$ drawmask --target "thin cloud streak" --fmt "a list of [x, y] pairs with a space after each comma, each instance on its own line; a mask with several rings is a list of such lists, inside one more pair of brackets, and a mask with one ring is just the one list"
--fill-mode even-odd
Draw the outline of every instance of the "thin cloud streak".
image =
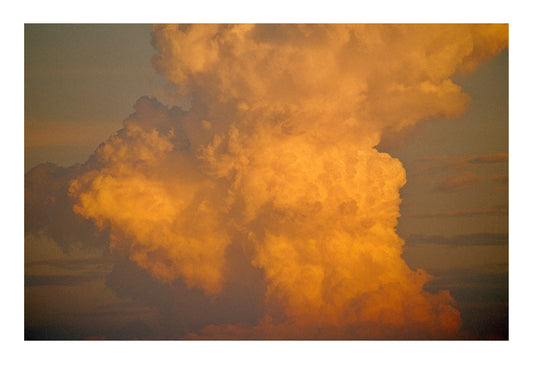
[[43, 260], [28, 262], [25, 263], [25, 268], [28, 268], [44, 266], [56, 267], [73, 271], [82, 271], [87, 269], [91, 267], [94, 268], [98, 268], [112, 266], [113, 262], [106, 258], [97, 257], [95, 258], [77, 258], [73, 259], [69, 258], [58, 258]]
[[475, 156], [430, 156], [421, 158], [417, 160], [421, 164], [414, 169], [411, 175], [415, 176], [431, 174], [445, 170], [461, 170], [465, 169], [474, 170], [481, 168], [485, 166], [503, 164], [508, 164], [508, 153], [493, 153]]
[[93, 273], [87, 273], [75, 275], [39, 275], [27, 274], [24, 276], [25, 282], [24, 287], [50, 286], [73, 286], [97, 280], [101, 280], [107, 276], [107, 272], [95, 272]]
[[462, 234], [450, 237], [437, 235], [412, 234], [407, 237], [407, 243], [444, 245], [453, 247], [468, 246], [507, 246], [509, 237], [508, 234], [502, 233], [475, 233], [471, 234]]
[[487, 216], [504, 216], [508, 215], [508, 208], [479, 208], [481, 209], [464, 210], [444, 211], [424, 213], [425, 214], [412, 214], [404, 215], [405, 217], [416, 218], [437, 218], [460, 217]]
[[435, 188], [438, 191], [443, 191], [447, 192], [452, 191], [456, 191], [468, 188], [484, 180], [484, 177], [469, 171], [461, 172], [448, 177], [439, 182]]
[[508, 163], [508, 153], [494, 153], [490, 154], [486, 154], [477, 156], [430, 156], [419, 159], [419, 161], [426, 162], [436, 162], [442, 166], [457, 167], [464, 167], [470, 165], [491, 164], [504, 163]]

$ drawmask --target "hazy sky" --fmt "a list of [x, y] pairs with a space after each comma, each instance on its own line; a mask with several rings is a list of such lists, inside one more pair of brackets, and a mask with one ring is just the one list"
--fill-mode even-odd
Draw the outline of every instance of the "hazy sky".
[[29, 25], [25, 28], [25, 170], [47, 161], [66, 166], [85, 161], [97, 146], [120, 128], [125, 115], [132, 111], [132, 105], [140, 96], [152, 93], [158, 78], [149, 61], [155, 52], [150, 43], [151, 25]]
[[449, 25], [447, 29], [379, 28], [265, 26], [220, 29], [216, 27], [154, 28], [152, 47], [151, 25], [25, 25], [25, 339], [116, 339], [241, 338], [508, 339], [508, 60], [506, 27], [487, 30]]

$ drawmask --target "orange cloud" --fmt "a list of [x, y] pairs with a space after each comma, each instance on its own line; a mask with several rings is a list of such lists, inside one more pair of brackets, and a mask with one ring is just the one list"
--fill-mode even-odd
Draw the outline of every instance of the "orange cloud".
[[148, 269], [156, 276], [165, 281], [171, 281], [181, 276], [189, 286], [202, 288], [209, 294], [218, 293], [221, 288], [221, 271], [224, 261], [224, 249], [230, 242], [220, 218], [221, 198], [217, 198], [217, 185], [195, 169], [192, 151], [180, 152], [175, 149], [183, 146], [179, 133], [180, 129], [175, 120], [179, 113], [167, 112], [166, 108], [154, 100], [143, 98], [136, 105], [137, 114], [125, 121], [123, 130], [111, 138], [97, 150], [95, 157], [100, 169], [90, 171], [72, 181], [69, 193], [79, 199], [73, 210], [82, 216], [92, 219], [100, 229], [110, 228], [112, 232], [111, 247], [127, 249], [131, 260]]
[[401, 257], [403, 242], [395, 232], [400, 202], [399, 190], [405, 183], [405, 172], [400, 161], [375, 149], [384, 133], [406, 129], [426, 118], [459, 116], [466, 108], [469, 99], [449, 77], [458, 70], [470, 69], [507, 46], [507, 25], [170, 25], [153, 27], [153, 43], [160, 53], [154, 58], [155, 68], [177, 86], [179, 94], [192, 100], [190, 110], [168, 109], [153, 99], [143, 98], [136, 103], [136, 113], [125, 121], [124, 128], [97, 150], [90, 169], [71, 183], [70, 194], [76, 200], [75, 211], [111, 232], [111, 245], [164, 282], [182, 278], [189, 287], [198, 287], [210, 296], [221, 293], [229, 276], [240, 272], [228, 269], [225, 252], [232, 241], [246, 238], [248, 262], [261, 271], [266, 285], [266, 314], [256, 326], [246, 328], [233, 324], [211, 326], [189, 337], [232, 338], [454, 338], [460, 326], [460, 316], [447, 292], [431, 294], [422, 289], [430, 277], [422, 271], [411, 271]]

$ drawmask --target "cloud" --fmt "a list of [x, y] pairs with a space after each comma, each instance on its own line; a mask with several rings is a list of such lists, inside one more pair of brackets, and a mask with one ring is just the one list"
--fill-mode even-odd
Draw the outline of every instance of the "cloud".
[[461, 246], [504, 246], [508, 245], [508, 234], [500, 233], [476, 233], [472, 234], [462, 234], [450, 237], [434, 235], [413, 234], [407, 237], [407, 242], [413, 243], [432, 244], [452, 246], [454, 247]]
[[[334, 148], [321, 153], [298, 139], [283, 143], [282, 137], [280, 151], [268, 152], [277, 144], [263, 145], [266, 134], [258, 141], [252, 168], [235, 174], [235, 179], [212, 180], [222, 173], [212, 171], [209, 164], [224, 162], [225, 156], [214, 158], [208, 148], [201, 149], [201, 159], [195, 159], [189, 147], [175, 147], [188, 144], [171, 129], [157, 132], [147, 127], [144, 121], [153, 119], [161, 105], [144, 97], [137, 104], [138, 113], [125, 122], [125, 130], [113, 137], [96, 152], [96, 159], [101, 169], [89, 171], [71, 182], [71, 194], [79, 198], [74, 211], [93, 220], [102, 229], [110, 228], [113, 251], [124, 254], [167, 284], [180, 277], [190, 288], [201, 288], [207, 295], [222, 297], [231, 276], [242, 274], [242, 269], [231, 269], [227, 259], [230, 240], [240, 240], [245, 246], [248, 263], [261, 273], [267, 286], [265, 294], [267, 313], [275, 316], [277, 321], [284, 317], [298, 318], [296, 325], [277, 324], [251, 333], [266, 337], [320, 337], [316, 329], [331, 328], [329, 336], [345, 336], [338, 328], [338, 321], [357, 322], [358, 316], [373, 324], [372, 336], [379, 336], [380, 316], [386, 316], [390, 327], [395, 328], [402, 324], [409, 328], [428, 315], [433, 317], [426, 325], [425, 336], [443, 336], [456, 327], [457, 314], [451, 306], [445, 314], [432, 313], [433, 307], [453, 302], [449, 296], [425, 297], [421, 292], [425, 274], [410, 271], [401, 258], [401, 241], [394, 233], [399, 201], [398, 188], [403, 180], [403, 170], [395, 160], [374, 150], [360, 151], [346, 146], [347, 152]], [[408, 307], [385, 304], [389, 295], [401, 296], [406, 302], [417, 295], [421, 312], [411, 317]], [[354, 192], [348, 197], [349, 187], [370, 186], [372, 192]], [[347, 160], [359, 167], [360, 173], [354, 174], [343, 160]], [[340, 182], [330, 182], [327, 174], [332, 172], [342, 178]], [[350, 333], [353, 337], [368, 327], [359, 325]], [[390, 196], [393, 202], [379, 203], [379, 195]], [[392, 168], [391, 172], [376, 176], [370, 173]], [[388, 254], [371, 253], [378, 248], [388, 250]], [[326, 297], [320, 293], [323, 289], [330, 292]], [[328, 221], [332, 228], [323, 228]]]
[[468, 159], [467, 163], [474, 164], [483, 164], [504, 163], [508, 163], [508, 153], [495, 153], [493, 154], [489, 154], [483, 155], [473, 158]]
[[425, 289], [429, 291], [436, 292], [444, 289], [449, 290], [458, 301], [468, 303], [485, 302], [508, 302], [508, 270], [483, 271], [470, 269], [453, 269], [438, 272], [439, 276], [426, 284]]
[[46, 286], [72, 286], [96, 280], [101, 279], [107, 275], [107, 273], [93, 273], [91, 274], [64, 275], [41, 275], [25, 274], [25, 287]]
[[[462, 320], [462, 331], [466, 332], [465, 337], [476, 339], [508, 339], [509, 335], [508, 322], [509, 310], [508, 306], [509, 292], [508, 288], [509, 274], [507, 264], [485, 266], [485, 268], [467, 268], [430, 271], [436, 277], [425, 285], [425, 290], [432, 292], [437, 292], [441, 290], [448, 290], [457, 301], [457, 306], [461, 312]], [[480, 311], [487, 314], [483, 316], [479, 316]]]
[[72, 181], [69, 192], [79, 200], [74, 207], [75, 212], [94, 221], [100, 229], [109, 228], [113, 236], [112, 248], [128, 250], [130, 258], [143, 267], [149, 269], [159, 278], [169, 282], [180, 276], [192, 287], [200, 287], [210, 294], [220, 293], [225, 249], [229, 244], [230, 239], [221, 220], [223, 214], [218, 210], [226, 205], [216, 192], [221, 184], [211, 181], [197, 169], [194, 152], [188, 148], [189, 144], [180, 123], [182, 112], [175, 108], [169, 110], [154, 99], [143, 97], [135, 105], [136, 113], [124, 122], [124, 128], [96, 151], [96, 160], [102, 167], [91, 171]]
[[[75, 214], [72, 210], [74, 202], [68, 193], [71, 180], [83, 172], [86, 167], [77, 164], [67, 168], [61, 167], [51, 163], [46, 163], [38, 166], [29, 171], [25, 176], [24, 189], [25, 200], [24, 213], [24, 225], [25, 235], [43, 233], [54, 240], [64, 252], [71, 253], [83, 246], [84, 250], [95, 249], [106, 250], [108, 234], [100, 231], [93, 223]], [[89, 161], [85, 166], [92, 166]]]
[[464, 171], [452, 175], [447, 177], [443, 179], [436, 185], [435, 189], [439, 191], [457, 191], [465, 189], [474, 185], [480, 182], [490, 180], [494, 182], [503, 184], [508, 185], [508, 174], [495, 174], [490, 178], [483, 176], [477, 174], [470, 171]]
[[151, 335], [153, 331], [145, 322], [133, 320], [121, 325], [103, 328], [98, 326], [84, 326], [86, 327], [72, 326], [67, 324], [44, 326], [37, 326], [25, 327], [25, 332], [24, 336], [25, 340], [118, 340], [136, 340], [140, 339], [149, 340], [153, 339]]
[[[489, 165], [508, 164], [508, 153], [493, 153], [475, 156], [429, 156], [418, 159], [421, 164], [411, 171], [411, 177], [420, 182], [426, 180], [431, 174], [440, 174], [454, 170], [453, 174], [441, 180], [434, 188], [439, 191], [453, 191], [465, 188], [475, 183], [488, 180], [488, 179], [473, 172]], [[499, 181], [505, 183], [502, 177]], [[497, 178], [492, 181], [498, 181]]]
[[66, 257], [32, 261], [26, 261], [24, 265], [25, 271], [25, 287], [44, 286], [72, 286], [96, 280], [101, 280], [109, 274], [112, 265], [110, 260], [105, 258], [75, 258]]
[[418, 218], [427, 218], [450, 217], [462, 217], [485, 216], [491, 216], [508, 215], [508, 208], [498, 207], [496, 208], [483, 208], [467, 210], [461, 210], [445, 211], [424, 213], [422, 214], [408, 215], [409, 217]]
[[[494, 153], [476, 156], [462, 156], [454, 157], [434, 156], [422, 158], [422, 162], [437, 163], [432, 166], [426, 166], [420, 169], [422, 171], [434, 171], [438, 169], [440, 171], [447, 168], [458, 169], [471, 169], [483, 166], [489, 164], [495, 164], [508, 163], [508, 153]], [[464, 170], [447, 177], [437, 184], [436, 190], [443, 191], [455, 191], [467, 188], [479, 182], [489, 179], [479, 175], [469, 170]], [[494, 175], [491, 180], [495, 182], [507, 183], [508, 179], [507, 175]]]
[[508, 175], [506, 174], [495, 174], [492, 178], [493, 181], [496, 182], [508, 185], [509, 179]]
[[217, 297], [207, 297], [200, 289], [190, 289], [179, 279], [170, 284], [161, 282], [152, 276], [148, 270], [143, 269], [130, 261], [123, 261], [116, 264], [111, 272], [105, 279], [106, 285], [114, 291], [116, 295], [123, 299], [132, 300], [141, 305], [156, 309], [159, 313], [160, 323], [159, 328], [154, 330], [152, 337], [156, 339], [175, 339], [184, 337], [188, 332], [197, 332], [211, 324], [219, 324], [231, 322], [251, 325], [261, 318], [264, 308], [263, 298], [264, 294], [264, 288], [259, 280], [261, 276], [249, 276], [255, 272], [245, 265], [248, 275], [236, 269], [244, 263], [239, 256], [234, 255], [229, 258], [238, 265], [232, 269], [234, 276], [243, 275], [247, 278], [232, 279]]
[[[178, 294], [171, 293], [169, 299], [191, 299], [195, 308], [207, 307], [227, 308], [248, 285], [261, 294], [263, 317], [250, 324], [237, 323], [224, 315], [208, 325], [208, 316], [196, 321], [188, 337], [301, 339], [312, 338], [454, 338], [460, 326], [460, 317], [448, 292], [429, 293], [422, 290], [429, 277], [423, 270], [411, 271], [401, 257], [403, 242], [396, 233], [400, 201], [399, 189], [407, 182], [401, 162], [376, 149], [383, 135], [409, 129], [421, 120], [439, 117], [452, 118], [463, 114], [470, 98], [449, 78], [455, 71], [470, 70], [507, 46], [507, 25], [203, 25], [160, 25], [153, 27], [152, 42], [158, 52], [153, 61], [155, 68], [176, 86], [179, 95], [189, 100], [190, 106], [168, 108], [153, 98], [143, 97], [134, 105], [135, 113], [125, 120], [123, 128], [101, 145], [87, 163], [66, 172], [60, 188], [63, 196], [68, 185], [70, 210], [91, 223], [108, 236], [111, 251], [132, 261], [172, 292], [174, 284], [182, 284]], [[117, 272], [111, 274], [107, 283], [125, 294], [141, 294], [125, 283]], [[54, 174], [55, 168], [40, 168], [45, 178]], [[26, 180], [39, 180], [37, 172]], [[43, 206], [35, 199], [31, 205]]]
[[100, 257], [89, 258], [73, 258], [75, 259], [67, 258], [59, 258], [35, 261], [25, 262], [25, 268], [30, 268], [44, 266], [49, 266], [68, 270], [73, 271], [84, 271], [94, 269], [98, 269], [103, 267], [107, 267], [111, 262], [109, 259]]
[[483, 180], [483, 177], [469, 171], [457, 173], [444, 179], [437, 185], [436, 189], [440, 191], [455, 191], [467, 188], [468, 187]]
[[491, 154], [487, 154], [476, 156], [431, 156], [425, 157], [420, 159], [420, 161], [427, 162], [433, 162], [437, 163], [441, 167], [449, 167], [458, 168], [471, 167], [476, 165], [491, 164], [504, 163], [508, 163], [508, 153], [493, 153]]

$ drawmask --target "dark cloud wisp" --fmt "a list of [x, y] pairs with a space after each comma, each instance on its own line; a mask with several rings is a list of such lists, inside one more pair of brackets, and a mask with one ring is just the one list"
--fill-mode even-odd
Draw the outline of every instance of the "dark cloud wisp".
[[472, 234], [462, 234], [450, 237], [437, 235], [412, 234], [407, 237], [407, 242], [410, 243], [443, 245], [456, 247], [461, 246], [508, 246], [508, 234], [502, 233], [474, 233]]

